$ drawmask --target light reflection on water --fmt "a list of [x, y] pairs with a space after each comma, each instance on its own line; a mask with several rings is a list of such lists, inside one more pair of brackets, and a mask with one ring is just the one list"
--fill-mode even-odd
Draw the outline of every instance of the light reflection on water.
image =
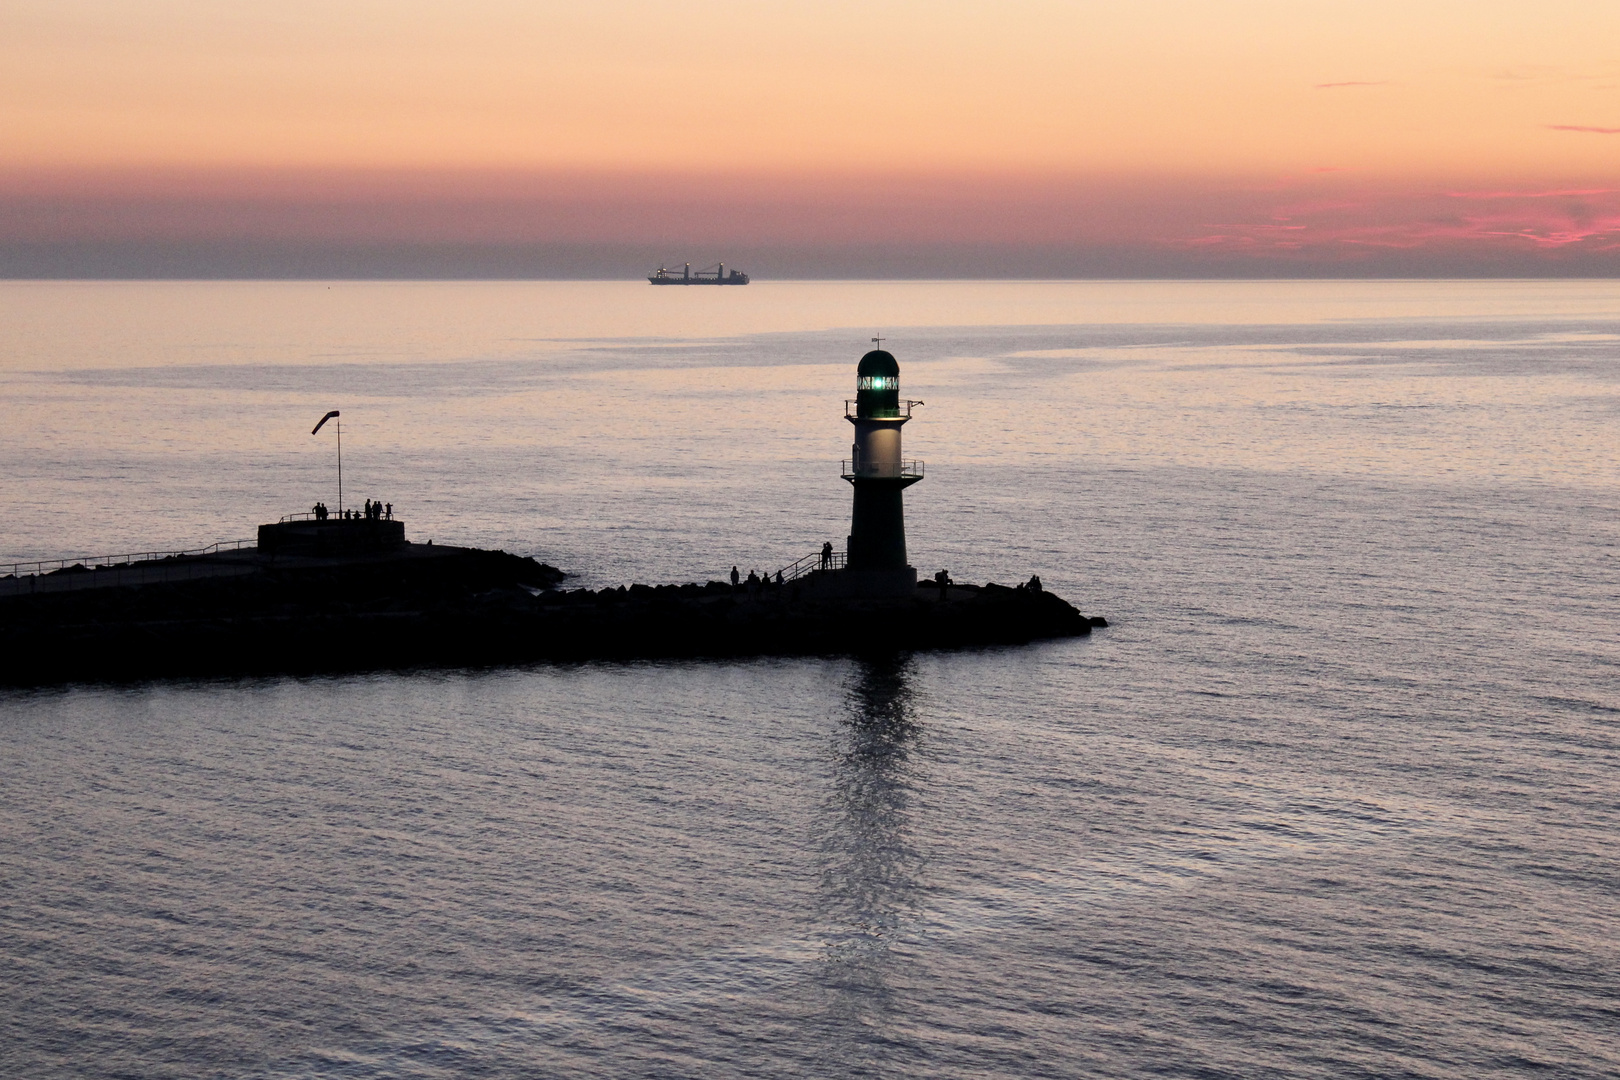
[[[833, 777], [819, 828], [822, 858], [820, 902], [828, 924], [820, 980], [827, 996], [830, 1022], [861, 1034], [851, 1042], [863, 1054], [881, 1054], [883, 1043], [894, 1038], [890, 1029], [904, 1023], [904, 1000], [895, 984], [908, 950], [907, 936], [916, 933], [926, 905], [925, 859], [910, 819], [921, 811], [918, 787], [922, 735], [912, 702], [911, 661], [907, 656], [857, 661], [849, 679], [845, 707], [832, 750]], [[848, 1064], [871, 1065], [863, 1058]]]

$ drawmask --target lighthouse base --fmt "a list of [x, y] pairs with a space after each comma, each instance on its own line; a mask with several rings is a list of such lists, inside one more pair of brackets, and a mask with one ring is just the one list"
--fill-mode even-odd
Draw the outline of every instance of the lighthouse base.
[[806, 596], [817, 599], [868, 598], [910, 598], [917, 588], [917, 572], [914, 567], [906, 566], [898, 568], [876, 569], [842, 569], [812, 573], [800, 579]]

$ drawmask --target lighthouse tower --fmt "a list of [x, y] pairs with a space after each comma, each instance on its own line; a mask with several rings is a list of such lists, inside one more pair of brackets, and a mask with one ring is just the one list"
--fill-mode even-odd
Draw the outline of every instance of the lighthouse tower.
[[910, 417], [912, 407], [922, 402], [902, 401], [899, 395], [899, 368], [894, 356], [880, 348], [867, 353], [859, 362], [853, 414], [846, 400], [846, 417], [855, 428], [851, 459], [844, 463], [843, 476], [854, 488], [851, 532], [848, 538], [846, 582], [858, 592], [869, 595], [910, 595], [916, 586], [917, 572], [907, 561], [902, 491], [923, 478], [922, 462], [905, 460], [902, 455], [901, 430]]

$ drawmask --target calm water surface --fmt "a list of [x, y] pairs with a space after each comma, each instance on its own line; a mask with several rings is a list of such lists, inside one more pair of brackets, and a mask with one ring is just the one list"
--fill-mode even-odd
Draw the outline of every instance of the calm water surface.
[[981, 652], [739, 662], [603, 665], [56, 689], [0, 697], [0, 1075], [24, 1077], [1610, 1076], [1620, 1072], [1620, 525], [1620, 282], [763, 283], [736, 290], [657, 290], [631, 284], [0, 284], [0, 561], [208, 544], [334, 495], [333, 443], [307, 431], [327, 408], [343, 409], [345, 494], [391, 501], [413, 535], [535, 554], [593, 584], [698, 580], [784, 565], [847, 532], [849, 493], [837, 476], [855, 360], [881, 331], [920, 410], [905, 437], [929, 478], [907, 493], [912, 561], [966, 580], [1042, 580], [1115, 625], [1087, 640]]

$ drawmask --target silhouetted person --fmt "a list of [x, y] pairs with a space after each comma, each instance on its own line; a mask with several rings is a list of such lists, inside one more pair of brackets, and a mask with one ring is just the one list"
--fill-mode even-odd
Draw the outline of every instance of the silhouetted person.
[[951, 578], [946, 570], [941, 569], [934, 576], [934, 580], [939, 589], [941, 602], [946, 600], [948, 587], [952, 584]]
[[392, 503], [387, 503], [385, 511], [387, 520], [392, 520]]
[[830, 541], [824, 543], [820, 555], [820, 569], [827, 570], [831, 567], [833, 550]]
[[1035, 593], [1039, 593], [1043, 591], [1043, 587], [1038, 575], [1032, 575], [1027, 584], [1028, 591]]
[[734, 591], [738, 588], [741, 579], [738, 568], [735, 564], [731, 570], [730, 577], [731, 583]]
[[784, 584], [783, 572], [780, 569], [775, 576], [775, 583], [778, 587]]

